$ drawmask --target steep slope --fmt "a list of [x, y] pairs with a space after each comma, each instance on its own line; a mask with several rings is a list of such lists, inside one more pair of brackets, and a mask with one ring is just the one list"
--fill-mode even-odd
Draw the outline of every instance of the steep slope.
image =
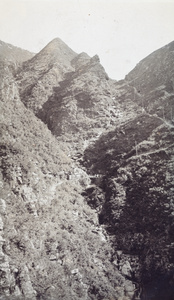
[[21, 98], [23, 102], [26, 106], [30, 108], [36, 113], [48, 99], [53, 93], [54, 87], [59, 86], [59, 82], [63, 80], [66, 73], [74, 71], [74, 69], [71, 65], [71, 61], [77, 54], [68, 47], [64, 42], [57, 38], [52, 41], [43, 49], [30, 60], [23, 64], [22, 68], [17, 72], [16, 77], [18, 82]]
[[[65, 139], [67, 144], [69, 142], [69, 153], [73, 156], [75, 151], [81, 153], [89, 144], [97, 139], [102, 133], [115, 126], [121, 122], [134, 117], [142, 110], [129, 99], [129, 108], [130, 107], [129, 111], [125, 111], [125, 107], [128, 103], [121, 103], [116, 100], [115, 95], [115, 82], [109, 79], [100, 63], [98, 56], [95, 56], [89, 59], [84, 59], [79, 65], [75, 66], [75, 73], [67, 73], [65, 80], [61, 82], [59, 87], [55, 89], [53, 94], [38, 112], [37, 116], [46, 123], [55, 136]], [[81, 58], [81, 54], [75, 59]], [[75, 64], [73, 60], [71, 64]]]
[[99, 58], [96, 56], [92, 58], [84, 60], [82, 65], [76, 68], [76, 71], [67, 75], [64, 81], [60, 82], [60, 86], [56, 88], [54, 93], [47, 102], [43, 105], [42, 109], [38, 112], [38, 116], [46, 123], [54, 134], [58, 136], [60, 135], [77, 134], [76, 141], [80, 134], [90, 134], [90, 128], [103, 128], [105, 119], [108, 118], [104, 116], [108, 114], [107, 107], [113, 103], [111, 87], [107, 75], [99, 62]]
[[44, 124], [29, 110], [23, 104], [20, 99], [17, 85], [9, 68], [3, 68], [1, 72], [1, 139], [0, 182], [1, 188], [0, 213], [0, 299], [38, 299], [42, 300], [73, 299], [131, 299], [135, 288], [134, 284], [122, 274], [111, 260], [112, 256], [112, 249], [106, 234], [98, 222], [97, 214], [85, 203], [81, 195], [85, 186], [89, 184], [90, 180], [86, 173], [75, 165], [66, 155], [66, 147], [57, 141]]
[[174, 112], [174, 47], [174, 42], [173, 42], [165, 46], [154, 52], [144, 59], [137, 64], [137, 66], [125, 77], [127, 84], [128, 84], [134, 87], [134, 97], [135, 101], [141, 105], [144, 109], [150, 113], [154, 113], [163, 118], [165, 118], [168, 120], [172, 120], [174, 117], [173, 110]]
[[174, 132], [172, 111], [173, 105], [173, 90], [172, 83], [174, 79], [173, 68], [173, 42], [147, 57], [127, 76], [125, 81], [114, 83], [117, 88], [115, 95], [117, 100], [126, 103], [129, 98], [141, 107], [141, 114], [129, 121], [124, 120], [125, 123], [104, 134], [92, 145], [85, 150], [83, 161], [94, 184], [83, 193], [88, 203], [98, 211], [100, 223], [105, 225], [113, 240], [113, 247], [121, 253], [116, 265], [121, 269], [126, 260], [132, 271], [129, 277], [137, 283], [143, 300], [173, 300], [174, 290], [173, 271], [174, 267], [173, 250], [174, 252], [173, 222], [174, 208], [173, 204], [174, 178], [173, 168], [174, 158]]
[[[33, 110], [36, 115], [47, 125], [54, 135], [63, 137], [66, 141], [70, 140], [69, 147], [70, 156], [75, 152], [83, 150], [88, 144], [88, 140], [94, 140], [105, 130], [120, 123], [124, 114], [124, 119], [133, 118], [141, 109], [129, 99], [129, 112], [125, 110], [125, 103], [119, 103], [115, 98], [116, 89], [115, 84], [116, 82], [110, 79], [101, 65], [98, 55], [91, 58], [85, 53], [76, 54], [66, 45], [60, 39], [55, 39], [50, 43], [38, 54], [31, 60], [25, 63], [22, 68], [18, 71], [16, 76], [19, 87], [21, 99], [26, 106]], [[122, 93], [133, 94], [133, 87], [127, 87], [127, 90]], [[122, 87], [118, 85], [118, 89]]]

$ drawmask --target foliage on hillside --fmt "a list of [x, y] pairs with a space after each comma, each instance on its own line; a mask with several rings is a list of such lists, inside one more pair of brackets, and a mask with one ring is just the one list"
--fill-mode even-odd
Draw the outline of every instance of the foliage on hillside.
[[145, 113], [140, 115], [129, 122], [127, 122], [123, 125], [116, 127], [114, 130], [102, 135], [95, 143], [91, 145], [85, 150], [84, 155], [84, 162], [85, 166], [89, 169], [91, 173], [98, 173], [105, 174], [107, 173], [111, 174], [120, 166], [120, 162], [122, 162], [130, 156], [135, 155], [136, 151], [136, 146], [144, 140], [148, 138], [153, 130], [161, 124], [162, 124], [162, 120], [157, 117], [149, 115]]
[[112, 249], [104, 233], [98, 223], [97, 214], [85, 203], [81, 194], [84, 186], [89, 180], [85, 172], [77, 168], [74, 174], [75, 164], [66, 156], [67, 149], [65, 144], [59, 143], [44, 124], [29, 110], [23, 104], [20, 100], [17, 87], [11, 74], [7, 68], [5, 77], [1, 81], [2, 86], [1, 105], [2, 118], [1, 129], [1, 165], [0, 182], [2, 189], [0, 204], [1, 209], [0, 218], [2, 251], [0, 253], [1, 284], [0, 295], [6, 299], [38, 299], [42, 300], [73, 299], [114, 299], [123, 298], [134, 293], [134, 284], [123, 276], [112, 262]]
[[[132, 277], [136, 281], [143, 286], [142, 299], [154, 300], [157, 299], [173, 299], [173, 274], [174, 264], [173, 260], [174, 242], [173, 230], [174, 222], [174, 213], [173, 192], [174, 188], [173, 173], [173, 160], [174, 154], [173, 150], [174, 130], [170, 125], [163, 123], [158, 118], [144, 116], [138, 119], [143, 122], [135, 127], [136, 121], [129, 123], [122, 127], [122, 135], [123, 139], [119, 139], [118, 130], [102, 137], [92, 148], [86, 151], [85, 162], [88, 158], [88, 164], [92, 166], [91, 171], [102, 174], [100, 181], [91, 193], [87, 193], [87, 202], [100, 210], [99, 219], [101, 223], [106, 225], [108, 231], [111, 235], [115, 249], [120, 249], [125, 253], [131, 255], [136, 256], [139, 262], [139, 269], [130, 261], [133, 270]], [[131, 133], [134, 133], [134, 137], [130, 137]], [[107, 149], [111, 151], [108, 156]], [[136, 146], [134, 143], [135, 139], [137, 142]], [[93, 194], [92, 203], [90, 199]]]

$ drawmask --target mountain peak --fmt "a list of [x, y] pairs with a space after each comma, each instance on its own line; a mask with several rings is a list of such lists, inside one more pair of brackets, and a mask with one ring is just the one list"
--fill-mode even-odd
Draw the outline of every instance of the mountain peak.
[[67, 44], [63, 42], [60, 38], [57, 37], [55, 38], [47, 44], [44, 48], [44, 49], [48, 47], [50, 48], [53, 47], [57, 48], [62, 47], [64, 47], [69, 48]]
[[39, 53], [41, 54], [48, 53], [52, 56], [53, 55], [60, 56], [62, 57], [66, 55], [66, 58], [69, 58], [69, 60], [73, 59], [77, 54], [65, 43], [59, 38], [55, 38], [44, 47]]
[[49, 65], [50, 66], [51, 66], [56, 63], [60, 63], [63, 65], [69, 65], [72, 59], [78, 55], [70, 48], [60, 39], [59, 38], [55, 38], [44, 47], [39, 53], [35, 55], [31, 61], [31, 65], [42, 65], [45, 67]]

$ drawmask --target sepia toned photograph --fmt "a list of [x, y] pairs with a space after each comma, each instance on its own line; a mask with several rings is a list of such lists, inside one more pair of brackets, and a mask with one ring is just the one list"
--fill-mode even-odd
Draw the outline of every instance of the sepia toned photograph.
[[174, 300], [174, 1], [153, 0], [0, 0], [0, 300]]

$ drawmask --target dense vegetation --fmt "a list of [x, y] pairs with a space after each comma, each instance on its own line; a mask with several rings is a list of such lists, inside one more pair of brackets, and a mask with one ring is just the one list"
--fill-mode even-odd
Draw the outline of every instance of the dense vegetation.
[[[173, 249], [174, 204], [172, 198], [174, 186], [173, 175], [173, 148], [174, 128], [158, 119], [144, 115], [141, 119], [141, 125], [137, 127], [137, 120], [131, 122], [122, 127], [124, 134], [121, 143], [119, 139], [119, 129], [104, 136], [86, 151], [85, 155], [85, 159], [91, 167], [91, 171], [102, 175], [98, 181], [94, 179], [95, 184], [92, 190], [86, 190], [86, 196], [87, 202], [93, 207], [99, 209], [99, 219], [101, 224], [105, 224], [108, 231], [112, 238], [114, 249], [120, 249], [125, 253], [131, 255], [136, 256], [139, 262], [139, 268], [132, 263], [132, 278], [140, 284], [143, 288], [142, 299], [173, 299], [173, 272], [174, 268], [173, 259]], [[134, 137], [130, 136], [133, 131]], [[136, 146], [133, 140], [137, 141]]]

